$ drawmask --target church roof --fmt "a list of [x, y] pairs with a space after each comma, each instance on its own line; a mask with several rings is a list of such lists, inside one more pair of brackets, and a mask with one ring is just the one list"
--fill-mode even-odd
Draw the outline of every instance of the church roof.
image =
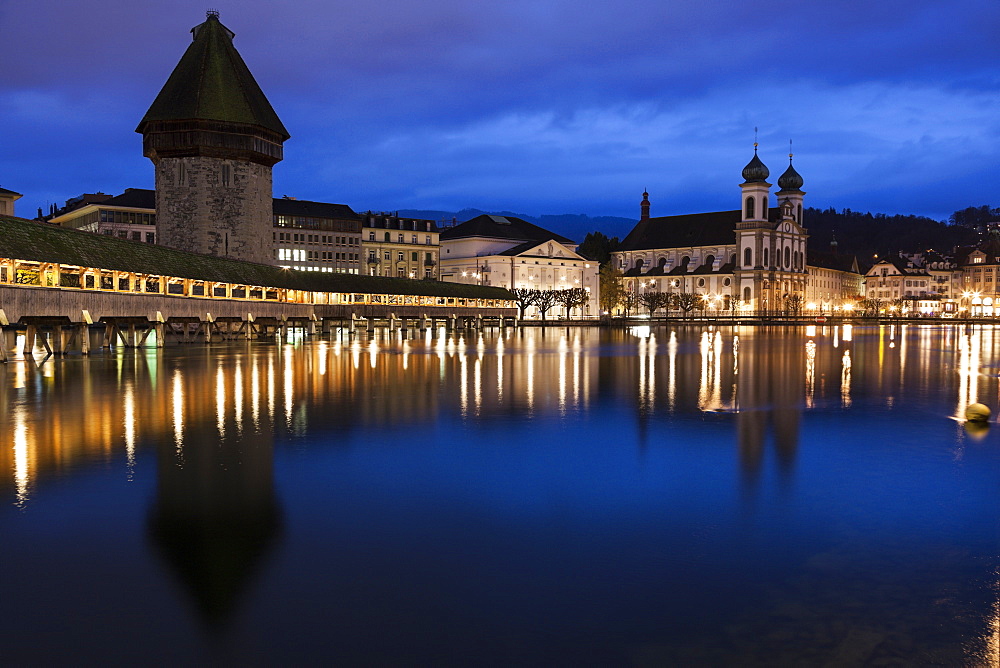
[[539, 242], [554, 240], [563, 243], [574, 244], [570, 239], [554, 233], [517, 217], [483, 214], [444, 231], [440, 235], [441, 241], [475, 237], [483, 237], [497, 239], [506, 239], [524, 242], [532, 241]]
[[[736, 224], [742, 220], [742, 212], [738, 210], [728, 211], [688, 214], [650, 218], [646, 220], [640, 220], [622, 242], [620, 251], [699, 246], [726, 245], [735, 243]], [[777, 222], [780, 210], [772, 206], [769, 210], [770, 220]]]
[[193, 40], [138, 126], [137, 132], [142, 132], [147, 121], [208, 120], [256, 125], [277, 133], [287, 140], [290, 136], [232, 43], [233, 33], [220, 23], [217, 14], [210, 13], [205, 22], [192, 29]]

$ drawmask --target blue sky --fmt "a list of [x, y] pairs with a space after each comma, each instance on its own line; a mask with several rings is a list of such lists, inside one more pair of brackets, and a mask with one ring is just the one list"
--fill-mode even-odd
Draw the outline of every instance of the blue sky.
[[[353, 3], [225, 1], [215, 3], [239, 50], [292, 136], [274, 173], [275, 195], [345, 203], [358, 210], [404, 208], [513, 210], [535, 215], [567, 213], [637, 217], [641, 191], [648, 187], [655, 215], [738, 208], [740, 170], [751, 157], [755, 125], [759, 128], [760, 154], [775, 179], [785, 167], [791, 138], [808, 205], [946, 217], [955, 209], [984, 204], [1000, 206], [1000, 1], [775, 1], [771, 3], [523, 0]], [[153, 171], [133, 130], [190, 41], [189, 28], [205, 20], [203, 3], [106, 0], [0, 0], [0, 28], [7, 56], [0, 71], [0, 110], [4, 140], [0, 160], [0, 186], [21, 192], [19, 215], [85, 192], [120, 192], [127, 187], [153, 187]]]

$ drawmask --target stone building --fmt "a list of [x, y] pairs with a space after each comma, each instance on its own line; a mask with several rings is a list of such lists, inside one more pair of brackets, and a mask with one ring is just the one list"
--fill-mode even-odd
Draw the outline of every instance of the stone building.
[[843, 255], [836, 252], [825, 252], [808, 250], [808, 277], [806, 286], [805, 305], [807, 312], [813, 311], [823, 314], [833, 313], [845, 309], [850, 310], [857, 306], [865, 291], [864, 278], [859, 269], [857, 258], [852, 255]]
[[[577, 253], [577, 243], [517, 217], [484, 214], [441, 232], [441, 281], [497, 286], [510, 289], [525, 288], [544, 290], [557, 290], [580, 287], [590, 295], [588, 303], [573, 313], [595, 317], [599, 312], [599, 264]], [[531, 306], [525, 317], [537, 316], [537, 308]]]
[[397, 214], [385, 213], [375, 213], [370, 211], [361, 215], [363, 255], [367, 273], [371, 275], [389, 276], [402, 278], [435, 280], [439, 278], [440, 234], [436, 222], [432, 220], [401, 217]]
[[232, 43], [234, 33], [221, 24], [217, 12], [209, 11], [205, 22], [192, 29], [193, 40], [136, 129], [143, 135], [144, 154], [154, 163], [158, 221], [158, 244], [189, 251], [261, 263], [272, 263], [271, 227], [272, 167], [283, 158], [283, 143], [289, 135]]

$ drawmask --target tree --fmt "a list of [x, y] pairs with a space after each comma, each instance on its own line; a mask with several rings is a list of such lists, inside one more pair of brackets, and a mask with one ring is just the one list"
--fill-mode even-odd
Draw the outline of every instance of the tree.
[[784, 309], [787, 315], [798, 315], [801, 311], [803, 299], [801, 295], [786, 295], [784, 298]]
[[587, 234], [583, 241], [578, 248], [578, 252], [583, 256], [594, 259], [603, 267], [610, 262], [611, 254], [621, 246], [618, 237], [609, 238], [601, 232], [596, 231]]
[[600, 266], [599, 275], [600, 299], [599, 305], [602, 310], [607, 311], [610, 315], [619, 305], [625, 291], [622, 271], [614, 266], [613, 262]]
[[568, 318], [571, 314], [571, 310], [576, 307], [586, 304], [589, 299], [589, 293], [583, 288], [575, 287], [556, 291], [556, 301], [566, 308]]
[[635, 309], [638, 303], [638, 298], [635, 292], [627, 291], [623, 291], [619, 302], [622, 308], [623, 314], [627, 318], [631, 312], [631, 311]]
[[539, 290], [534, 304], [539, 311], [543, 321], [546, 319], [546, 314], [557, 302], [557, 293], [560, 291], [552, 290]]
[[668, 306], [671, 300], [670, 294], [658, 291], [653, 290], [638, 294], [639, 301], [646, 307], [649, 312], [650, 317], [653, 317], [656, 311], [661, 308]]
[[882, 299], [871, 297], [865, 299], [862, 303], [864, 315], [877, 316], [883, 305]]
[[519, 309], [519, 319], [523, 320], [526, 309], [535, 303], [538, 297], [539, 291], [535, 289], [523, 288], [515, 288], [510, 291], [514, 297]]
[[986, 223], [997, 221], [1000, 217], [1000, 208], [992, 208], [988, 205], [984, 205], [977, 207], [970, 207], [954, 212], [949, 219], [950, 224], [973, 229], [980, 231], [985, 228]]
[[677, 308], [684, 312], [685, 316], [697, 306], [699, 301], [701, 301], [699, 295], [692, 293], [678, 293], [676, 297], [676, 302]]

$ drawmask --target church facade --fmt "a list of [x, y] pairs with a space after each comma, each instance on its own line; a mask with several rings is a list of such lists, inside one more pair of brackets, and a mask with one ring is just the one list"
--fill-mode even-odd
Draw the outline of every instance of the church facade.
[[648, 193], [643, 193], [640, 220], [622, 243], [621, 249], [613, 254], [613, 262], [623, 273], [627, 291], [636, 294], [649, 291], [696, 294], [701, 300], [699, 308], [776, 313], [804, 307], [808, 277], [807, 260], [808, 231], [803, 225], [803, 179], [790, 164], [778, 180], [779, 190], [772, 195], [768, 169], [757, 155], [756, 145], [754, 155], [744, 169], [738, 210], [650, 218]]

